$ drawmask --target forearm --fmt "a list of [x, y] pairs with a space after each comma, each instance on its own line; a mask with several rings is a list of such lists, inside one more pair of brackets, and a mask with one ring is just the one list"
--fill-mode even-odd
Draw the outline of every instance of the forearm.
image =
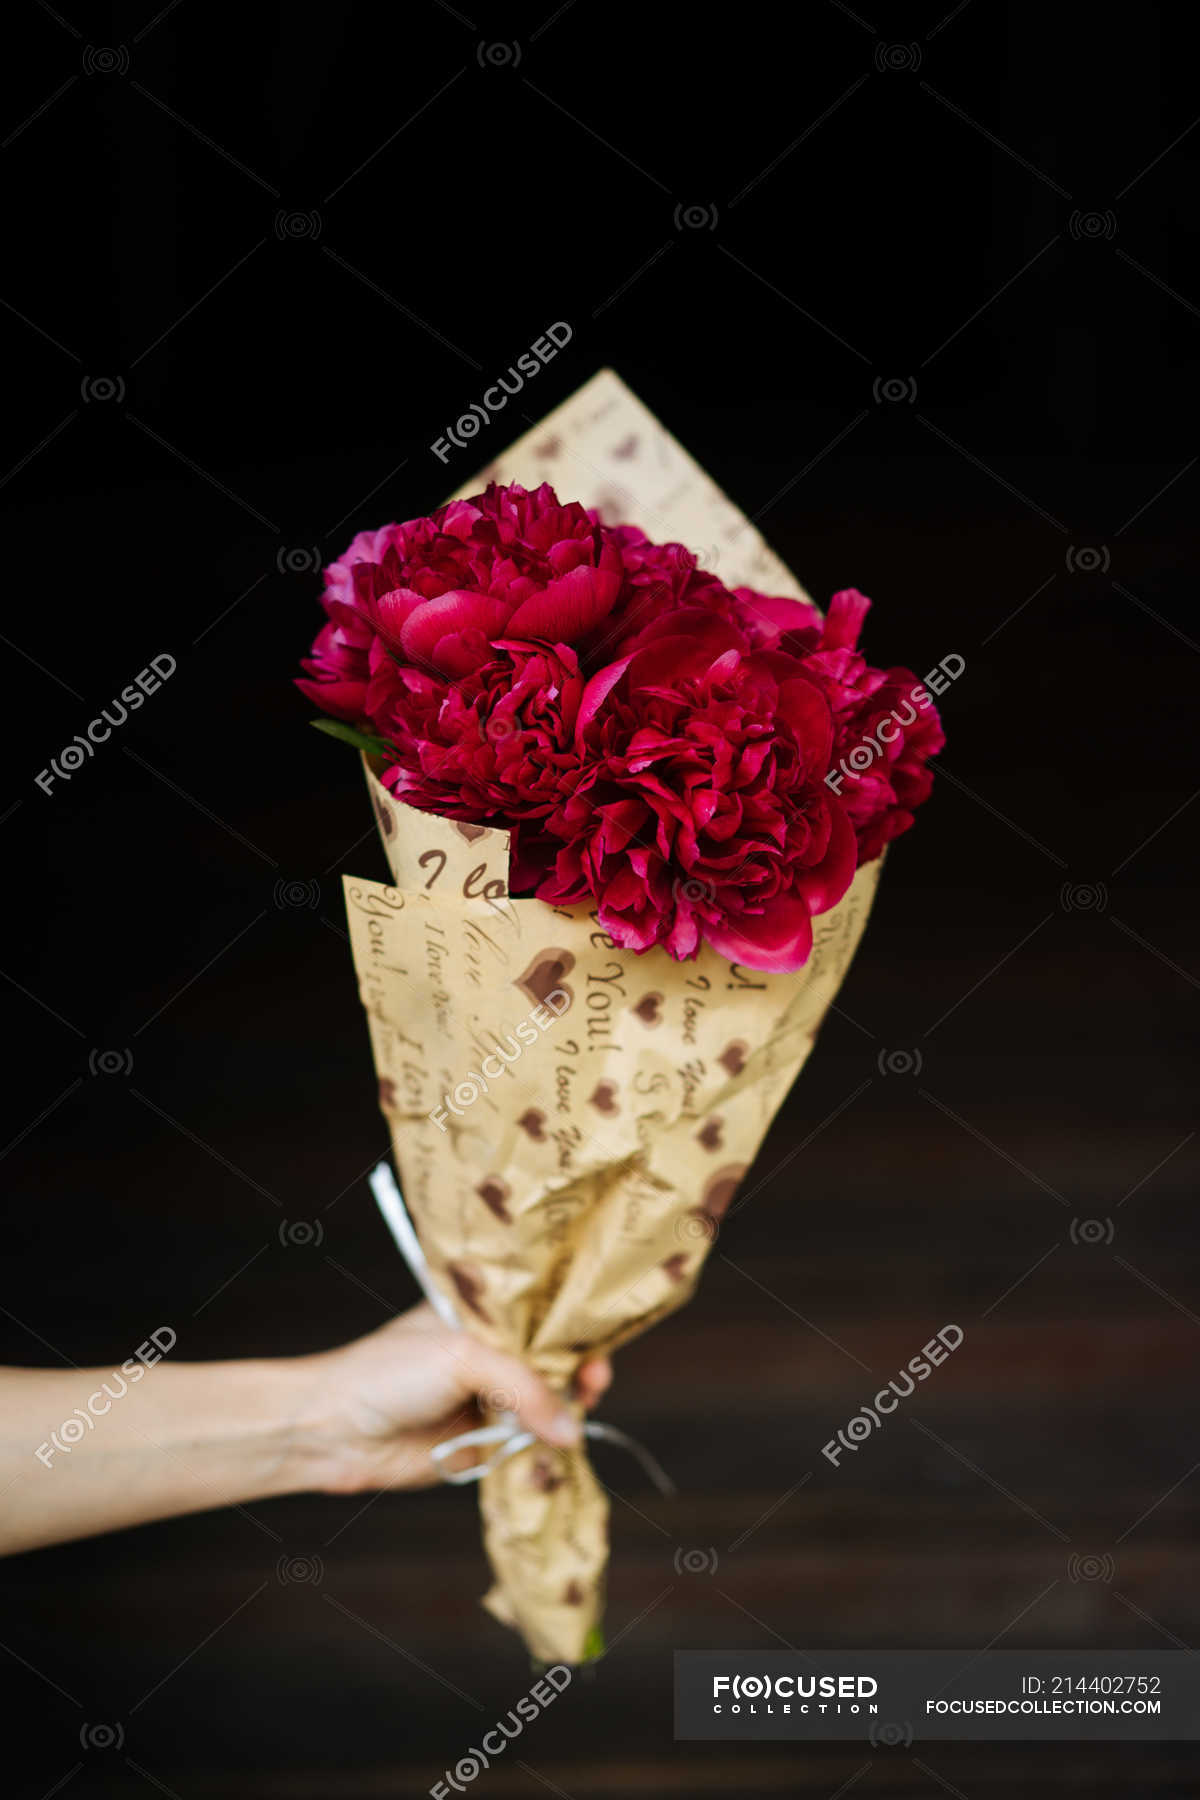
[[[339, 1494], [430, 1485], [445, 1473], [434, 1461], [435, 1449], [479, 1420], [477, 1402], [515, 1412], [520, 1424], [559, 1448], [579, 1443], [579, 1423], [572, 1408], [540, 1376], [512, 1355], [445, 1326], [430, 1306], [422, 1305], [353, 1343], [305, 1357], [189, 1364], [163, 1361], [158, 1333], [117, 1370], [0, 1370], [0, 1555], [172, 1516], [299, 1491]], [[603, 1393], [611, 1374], [605, 1359], [592, 1359], [581, 1372], [579, 1400], [589, 1406]]]
[[108, 1370], [0, 1370], [0, 1555], [184, 1513], [262, 1498], [320, 1484], [316, 1452], [302, 1421], [312, 1380], [309, 1358], [196, 1364], [156, 1363], [132, 1380]]

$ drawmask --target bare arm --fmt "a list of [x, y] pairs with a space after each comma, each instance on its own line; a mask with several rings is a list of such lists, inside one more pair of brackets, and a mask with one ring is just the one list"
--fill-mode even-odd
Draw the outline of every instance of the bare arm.
[[[418, 1487], [437, 1480], [431, 1446], [477, 1423], [477, 1400], [515, 1412], [523, 1425], [554, 1446], [578, 1442], [579, 1421], [545, 1383], [519, 1360], [444, 1327], [429, 1307], [421, 1306], [361, 1340], [327, 1353], [304, 1357], [190, 1364], [135, 1358], [118, 1370], [0, 1370], [0, 1555], [170, 1516], [297, 1491], [348, 1493], [383, 1487]], [[611, 1378], [607, 1362], [599, 1358], [581, 1369], [577, 1392], [584, 1406], [594, 1403]]]

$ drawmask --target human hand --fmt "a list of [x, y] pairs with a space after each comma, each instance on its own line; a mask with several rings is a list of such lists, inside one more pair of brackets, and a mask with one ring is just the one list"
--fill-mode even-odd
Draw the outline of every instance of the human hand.
[[[552, 1446], [568, 1448], [580, 1443], [580, 1422], [572, 1408], [520, 1359], [446, 1326], [425, 1302], [360, 1340], [303, 1361], [312, 1383], [301, 1426], [317, 1464], [312, 1485], [325, 1492], [352, 1493], [380, 1488], [416, 1488], [434, 1484], [442, 1478], [430, 1452], [435, 1445], [481, 1424], [481, 1408], [514, 1412], [520, 1424]], [[575, 1383], [575, 1400], [585, 1411], [595, 1405], [611, 1383], [612, 1369], [607, 1357], [595, 1357], [582, 1364]], [[463, 1451], [454, 1466], [469, 1465], [471, 1452]]]

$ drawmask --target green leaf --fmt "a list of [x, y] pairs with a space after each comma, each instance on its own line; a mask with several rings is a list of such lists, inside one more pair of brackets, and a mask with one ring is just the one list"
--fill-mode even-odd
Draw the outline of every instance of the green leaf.
[[364, 733], [341, 721], [329, 718], [322, 718], [309, 721], [314, 728], [328, 735], [373, 755], [385, 755], [390, 747], [385, 741], [377, 737]]
[[586, 1636], [584, 1647], [584, 1664], [589, 1663], [600, 1659], [606, 1653], [606, 1645], [602, 1626], [594, 1625]]

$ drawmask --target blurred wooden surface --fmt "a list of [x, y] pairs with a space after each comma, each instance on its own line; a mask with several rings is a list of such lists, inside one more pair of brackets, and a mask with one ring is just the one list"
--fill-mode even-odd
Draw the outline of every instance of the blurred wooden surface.
[[[651, 1445], [680, 1484], [676, 1500], [655, 1497], [621, 1453], [602, 1448], [597, 1464], [614, 1497], [608, 1657], [576, 1682], [480, 1782], [480, 1796], [810, 1792], [891, 1795], [965, 1791], [1184, 1793], [1197, 1763], [1187, 1746], [703, 1746], [671, 1743], [671, 1655], [679, 1648], [955, 1646], [1157, 1647], [1200, 1642], [1190, 1427], [1198, 1322], [1184, 1309], [1197, 1273], [1182, 1244], [1165, 1253], [1189, 1194], [1186, 1151], [1123, 1209], [1112, 1245], [1071, 1241], [1071, 1213], [935, 1109], [880, 1081], [724, 1226], [696, 1303], [623, 1354], [606, 1416]], [[527, 1688], [531, 1677], [521, 1648], [477, 1607], [486, 1578], [469, 1491], [374, 1498], [297, 1497], [17, 1559], [3, 1569], [9, 1695], [40, 1722], [37, 1777], [19, 1792], [36, 1800], [77, 1762], [69, 1793], [144, 1793], [146, 1772], [185, 1800], [424, 1793]], [[406, 1301], [410, 1281], [382, 1239], [361, 1185], [332, 1209], [326, 1243], [311, 1253], [278, 1246], [193, 1322], [210, 1340], [262, 1351], [274, 1334], [336, 1340]], [[1103, 1216], [1168, 1147], [1157, 1136], [1036, 1141], [1025, 1125], [1019, 1151], [1051, 1187], [1075, 1190], [1082, 1214]], [[963, 1329], [963, 1345], [856, 1451], [832, 1468], [820, 1448], [942, 1325]], [[764, 1174], [808, 1134], [815, 1101], [854, 1086], [855, 1034], [846, 1027], [799, 1088], [759, 1167]], [[123, 1723], [122, 1749], [80, 1751], [82, 1725]], [[309, 1192], [330, 1183], [317, 1155]], [[141, 1305], [158, 1306], [150, 1269]]]

